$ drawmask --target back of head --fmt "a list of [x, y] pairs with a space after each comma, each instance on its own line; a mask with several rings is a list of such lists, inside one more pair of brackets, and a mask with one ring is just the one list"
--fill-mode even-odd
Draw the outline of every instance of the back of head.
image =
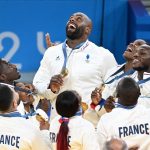
[[129, 77], [124, 77], [126, 78], [121, 79], [118, 84], [117, 87], [116, 91], [118, 99], [118, 101], [121, 105], [122, 104], [126, 106], [129, 106], [137, 104], [137, 101], [140, 94], [140, 90], [139, 86], [134, 79], [133, 79]]
[[4, 85], [1, 85], [0, 83], [0, 111], [3, 112], [7, 112], [11, 106], [13, 99], [13, 92], [8, 86]]
[[75, 115], [75, 113], [79, 110], [81, 99], [77, 92], [73, 91], [65, 91], [61, 93], [57, 96], [56, 103], [56, 108], [57, 112], [60, 116], [69, 118]]
[[58, 114], [62, 116], [60, 123], [61, 123], [59, 131], [57, 137], [57, 150], [66, 150], [70, 149], [68, 147], [69, 145], [67, 136], [68, 136], [69, 129], [68, 126], [69, 118], [75, 115], [78, 110], [79, 110], [81, 101], [81, 97], [79, 95], [76, 91], [65, 91], [61, 93], [57, 96], [56, 103], [56, 109], [58, 113]]
[[103, 150], [128, 150], [128, 148], [126, 142], [121, 139], [117, 137], [110, 137], [112, 138], [108, 139], [104, 145], [104, 146]]

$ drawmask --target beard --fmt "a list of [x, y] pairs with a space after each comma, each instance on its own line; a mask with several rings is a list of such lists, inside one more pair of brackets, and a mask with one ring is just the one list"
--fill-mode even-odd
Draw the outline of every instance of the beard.
[[68, 30], [68, 25], [66, 28], [66, 34], [67, 38], [71, 39], [72, 40], [79, 39], [83, 36], [85, 27], [84, 26], [78, 27], [76, 24], [76, 29], [73, 33], [71, 30]]
[[134, 70], [139, 71], [146, 71], [148, 68], [148, 66], [140, 66], [138, 67], [133, 67]]

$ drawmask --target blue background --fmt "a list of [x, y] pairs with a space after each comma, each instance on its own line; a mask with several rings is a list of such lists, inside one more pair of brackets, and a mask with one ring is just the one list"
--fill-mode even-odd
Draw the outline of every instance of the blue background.
[[[45, 39], [45, 35], [48, 31], [50, 34], [52, 42], [57, 42], [55, 41], [63, 42], [65, 39], [65, 29], [66, 23], [71, 15], [76, 12], [82, 12], [88, 15], [92, 19], [93, 23], [93, 30], [89, 38], [93, 42], [110, 50], [115, 56], [115, 57], [119, 64], [124, 62], [122, 55], [128, 43], [138, 38], [142, 38], [147, 40], [150, 39], [148, 31], [145, 35], [145, 30], [149, 30], [149, 26], [150, 22], [149, 16], [142, 5], [140, 0], [130, 0], [128, 3], [128, 0], [4, 0], [0, 0], [0, 58], [4, 57], [10, 52], [12, 47], [17, 43], [11, 38], [6, 36], [6, 32], [10, 36], [11, 33], [15, 34], [18, 42], [19, 42], [17, 46], [16, 51], [13, 55], [8, 61], [12, 63], [18, 64], [18, 66], [22, 72], [36, 72], [40, 64], [44, 52], [46, 48]], [[38, 34], [42, 34], [39, 37]]]

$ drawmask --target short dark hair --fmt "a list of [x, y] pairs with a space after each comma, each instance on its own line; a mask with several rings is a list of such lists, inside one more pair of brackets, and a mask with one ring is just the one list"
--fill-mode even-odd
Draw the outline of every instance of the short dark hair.
[[133, 79], [129, 77], [124, 77], [126, 78], [121, 79], [118, 84], [117, 86], [116, 93], [117, 91], [117, 96], [121, 98], [121, 100], [124, 100], [125, 104], [129, 105], [136, 104], [139, 96], [140, 96], [140, 89], [138, 83], [135, 83], [137, 82]]
[[2, 59], [0, 59], [0, 74], [2, 74], [4, 70], [4, 69], [3, 65], [6, 64], [6, 61]]
[[63, 117], [69, 117], [67, 118], [74, 116], [77, 111], [79, 110], [80, 102], [80, 98], [77, 92], [75, 91], [71, 91], [67, 90], [69, 91], [65, 91], [61, 93], [57, 96], [56, 103], [56, 107], [57, 113]]
[[11, 103], [13, 99], [13, 92], [8, 86], [4, 85], [1, 85], [0, 83], [0, 111], [7, 111], [10, 107]]

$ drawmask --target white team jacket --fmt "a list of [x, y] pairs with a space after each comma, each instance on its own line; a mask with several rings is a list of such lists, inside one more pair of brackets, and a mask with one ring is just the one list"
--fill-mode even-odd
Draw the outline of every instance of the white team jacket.
[[[99, 145], [97, 140], [96, 133], [94, 127], [91, 123], [84, 119], [80, 116], [75, 116], [71, 118], [70, 119], [68, 124], [69, 130], [68, 138], [70, 147], [69, 150], [99, 150]], [[60, 119], [60, 116], [56, 116], [52, 121], [50, 127], [50, 139], [52, 143], [54, 150], [56, 150], [56, 140], [58, 132], [59, 132], [60, 124], [58, 120]]]
[[[124, 69], [123, 68], [125, 64], [120, 64], [122, 65], [118, 65], [110, 69], [107, 73], [104, 80], [104, 83], [108, 82], [112, 80], [112, 81], [111, 83], [107, 84], [105, 84], [105, 87], [102, 93], [102, 98], [106, 99], [110, 96], [114, 96], [116, 88], [118, 83], [122, 78], [116, 79], [115, 78], [119, 76], [124, 73]], [[89, 121], [92, 122], [95, 127], [96, 127], [99, 120], [101, 116], [105, 113], [107, 112], [105, 110], [103, 106], [100, 110], [99, 107], [99, 106], [94, 109], [93, 109], [89, 107], [85, 113], [84, 113], [83, 117]], [[134, 73], [130, 75], [128, 75], [132, 77], [135, 76]], [[117, 73], [116, 72], [119, 70], [121, 70]], [[116, 74], [114, 75], [113, 75], [115, 72]], [[113, 79], [115, 79], [114, 82]], [[114, 76], [111, 76], [112, 75]]]
[[[71, 52], [72, 48], [71, 50], [68, 46], [66, 49], [67, 50], [67, 54], [69, 57], [67, 63], [67, 69], [69, 70], [69, 74], [64, 79], [64, 86], [62, 86], [60, 92], [64, 91], [65, 90], [76, 90], [82, 97], [82, 101], [89, 103], [91, 99], [90, 97], [92, 92], [96, 87], [100, 87], [100, 85], [104, 82], [104, 78], [108, 70], [113, 67], [117, 64], [115, 59], [112, 53], [102, 47], [98, 47], [93, 43], [87, 40], [79, 49], [75, 49]], [[36, 88], [40, 94], [41, 94], [48, 99], [53, 100], [56, 98], [56, 94], [52, 93], [51, 90], [47, 89], [48, 86], [50, 82], [51, 77], [57, 74], [59, 74], [62, 68], [64, 61], [64, 57], [62, 49], [62, 44], [59, 44], [59, 45], [51, 47], [47, 49], [41, 62], [41, 64], [34, 78], [33, 83]]]
[[139, 145], [140, 147], [140, 149], [138, 150], [149, 150], [150, 148], [150, 109], [146, 109], [145, 107], [141, 105], [138, 105], [132, 109], [116, 108], [113, 109], [112, 112], [104, 114], [101, 118], [98, 124], [97, 129], [97, 133], [99, 141], [100, 147], [102, 148], [104, 143], [107, 139], [108, 138], [112, 136], [116, 136], [120, 137], [127, 142], [128, 146], [131, 147], [129, 146]]
[[[146, 72], [144, 72], [143, 75], [143, 80], [141, 84], [139, 84], [140, 88], [141, 95], [140, 96], [138, 100], [138, 103], [143, 105], [148, 108], [150, 108], [150, 73]], [[138, 74], [136, 71], [136, 75], [135, 79], [138, 83], [138, 79], [137, 76], [138, 78]]]
[[35, 127], [33, 125], [30, 120], [26, 120], [25, 118], [19, 117], [1, 117], [0, 115], [0, 149], [3, 150], [41, 150], [51, 150], [51, 145], [50, 140], [48, 143], [48, 140], [45, 140], [45, 136], [44, 133], [43, 133]]

